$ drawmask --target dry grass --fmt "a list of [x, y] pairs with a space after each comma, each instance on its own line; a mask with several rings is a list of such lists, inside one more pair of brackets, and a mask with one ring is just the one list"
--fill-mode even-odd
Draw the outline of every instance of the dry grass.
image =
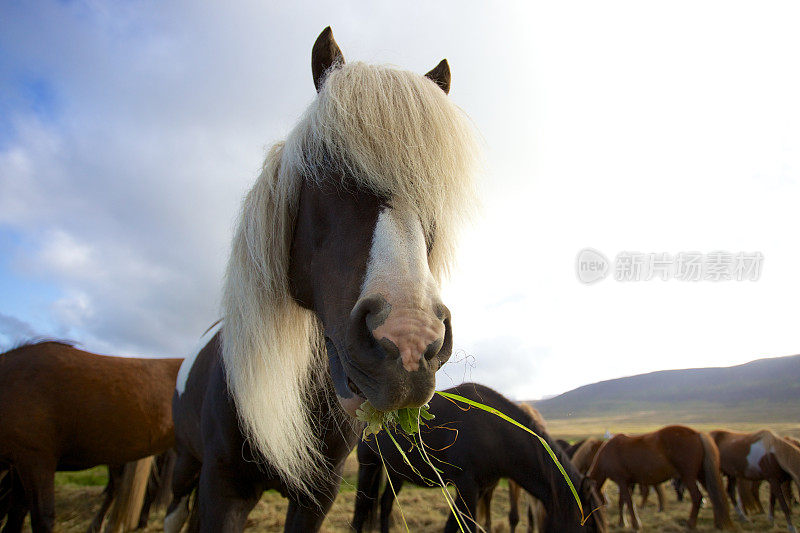
[[[700, 423], [675, 414], [644, 412], [632, 412], [624, 415], [599, 418], [572, 418], [547, 420], [551, 435], [573, 439], [589, 436], [602, 436], [605, 431], [637, 433], [651, 431], [669, 423], [685, 423], [702, 430], [715, 429], [718, 425]], [[56, 490], [57, 510], [57, 531], [72, 533], [85, 531], [101, 501], [102, 486], [85, 486], [92, 482], [103, 483], [105, 479], [94, 470], [85, 475], [70, 473], [59, 474]], [[438, 489], [424, 489], [406, 485], [398, 498], [411, 532], [442, 532], [449, 510]], [[668, 508], [662, 513], [657, 512], [655, 493], [651, 495], [649, 505], [639, 512], [645, 531], [684, 532], [690, 506], [689, 502], [677, 503], [673, 490], [664, 485]], [[353, 511], [357, 468], [355, 457], [350, 455], [345, 470], [345, 479], [338, 496], [321, 530], [328, 533], [339, 533], [352, 531], [349, 526]], [[287, 503], [278, 493], [267, 492], [248, 518], [248, 531], [282, 532]], [[495, 493], [492, 509], [494, 531], [501, 532], [507, 531], [508, 493], [503, 482]], [[739, 524], [742, 531], [787, 531], [782, 513], [778, 509], [775, 527], [771, 526], [765, 515], [755, 516], [750, 523]], [[605, 488], [612, 506], [609, 510], [609, 523], [613, 525], [610, 531], [624, 531], [617, 526], [618, 516], [616, 507], [617, 497], [616, 485], [608, 483]], [[704, 507], [700, 513], [697, 531], [702, 532], [713, 532], [713, 515], [710, 508]], [[800, 435], [800, 424], [793, 422], [768, 424], [770, 428], [782, 434]], [[719, 424], [732, 429], [749, 431], [762, 428], [763, 424], [751, 419], [732, 423]], [[153, 514], [146, 532], [162, 531], [163, 515], [163, 511]], [[404, 530], [395, 505], [393, 531]], [[768, 502], [768, 490], [763, 486], [761, 499], [766, 508]], [[798, 515], [798, 508], [795, 504], [794, 515]]]

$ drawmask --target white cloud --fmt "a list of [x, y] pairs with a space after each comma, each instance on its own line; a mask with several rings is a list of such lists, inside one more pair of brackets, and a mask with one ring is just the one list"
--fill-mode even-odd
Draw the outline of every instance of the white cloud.
[[[16, 103], [9, 119], [14, 136], [0, 150], [0, 223], [23, 235], [24, 244], [13, 250], [15, 266], [61, 287], [63, 294], [50, 310], [61, 327], [93, 349], [122, 353], [182, 354], [217, 316], [218, 293], [231, 229], [241, 199], [258, 170], [266, 146], [285, 135], [314, 94], [308, 58], [314, 37], [330, 23], [348, 59], [389, 62], [423, 72], [447, 56], [453, 69], [453, 99], [471, 115], [487, 141], [489, 168], [484, 215], [463, 244], [461, 267], [446, 292], [459, 347], [475, 359], [472, 376], [519, 398], [555, 393], [590, 381], [659, 368], [735, 363], [761, 356], [796, 352], [797, 311], [790, 295], [800, 292], [795, 206], [800, 190], [800, 73], [791, 68], [800, 45], [794, 4], [676, 3], [667, 8], [637, 3], [515, 4], [501, 8], [475, 3], [434, 4], [406, 11], [379, 4], [200, 5], [181, 1], [164, 4], [84, 3], [3, 4], [1, 18], [12, 21], [0, 30], [0, 91], [13, 95], [17, 76], [40, 78], [52, 86], [54, 112], [42, 116]], [[765, 272], [758, 283], [697, 284], [604, 282], [588, 288], [578, 283], [572, 270], [576, 252], [587, 245], [605, 252], [763, 251]]]

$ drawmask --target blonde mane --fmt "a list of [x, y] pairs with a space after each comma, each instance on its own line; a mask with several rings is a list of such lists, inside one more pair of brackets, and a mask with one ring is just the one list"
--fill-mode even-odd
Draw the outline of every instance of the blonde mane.
[[263, 457], [290, 488], [308, 492], [309, 483], [326, 471], [309, 409], [311, 394], [324, 384], [327, 367], [320, 325], [314, 313], [300, 307], [290, 296], [287, 277], [289, 252], [302, 180], [320, 181], [336, 177], [342, 188], [364, 188], [388, 199], [396, 207], [413, 209], [435, 240], [430, 255], [431, 270], [438, 282], [447, 274], [453, 259], [458, 229], [475, 206], [474, 177], [479, 166], [479, 143], [470, 122], [435, 83], [417, 74], [385, 67], [354, 63], [330, 72], [319, 94], [285, 142], [271, 148], [257, 181], [244, 200], [240, 220], [234, 236], [223, 293], [223, 361], [228, 387], [236, 404], [241, 427], [252, 448]]
[[577, 470], [586, 475], [592, 464], [599, 450], [604, 441], [591, 437], [578, 447], [573, 456], [571, 461]]

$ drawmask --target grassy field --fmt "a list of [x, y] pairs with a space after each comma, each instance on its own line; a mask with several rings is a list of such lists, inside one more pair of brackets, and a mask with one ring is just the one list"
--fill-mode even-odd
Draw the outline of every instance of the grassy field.
[[[606, 415], [599, 417], [548, 419], [548, 425], [551, 436], [574, 439], [590, 436], [602, 436], [606, 431], [636, 433], [650, 431], [671, 423], [683, 423], [701, 429], [727, 428], [737, 430], [748, 431], [764, 427], [754, 413], [714, 413], [646, 411], [630, 411], [623, 415]], [[105, 468], [98, 468], [82, 472], [57, 474], [57, 532], [84, 532], [100, 503], [102, 489], [105, 482]], [[440, 491], [406, 486], [401, 493], [394, 513], [395, 531], [405, 531], [397, 508], [401, 507], [411, 532], [442, 532], [449, 511]], [[678, 503], [674, 493], [665, 486], [667, 509], [661, 513], [657, 512], [655, 495], [651, 495], [649, 505], [639, 511], [645, 531], [684, 532], [690, 506], [688, 502]], [[345, 471], [345, 481], [323, 527], [323, 532], [334, 533], [351, 531], [349, 524], [352, 517], [357, 469], [355, 458], [350, 456]], [[269, 532], [282, 531], [287, 503], [278, 493], [267, 492], [248, 519], [248, 530]], [[496, 491], [492, 509], [494, 532], [507, 531], [508, 494], [504, 484]], [[764, 515], [752, 517], [752, 522], [738, 525], [742, 531], [786, 531], [786, 526], [782, 514], [779, 510], [774, 528]], [[611, 531], [623, 531], [618, 525], [616, 485], [608, 483], [604, 489], [612, 507], [607, 510]], [[787, 421], [765, 424], [779, 433], [800, 436], [800, 422]], [[713, 516], [710, 508], [702, 508], [697, 531], [713, 531]], [[147, 532], [162, 531], [163, 511], [153, 513]], [[762, 488], [762, 503], [768, 504], [767, 488]], [[703, 420], [719, 420], [714, 425]], [[794, 512], [796, 517], [799, 508], [795, 505]]]

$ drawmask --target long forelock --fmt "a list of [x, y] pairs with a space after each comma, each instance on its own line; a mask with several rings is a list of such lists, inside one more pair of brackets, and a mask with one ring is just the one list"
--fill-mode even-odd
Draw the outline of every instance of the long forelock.
[[[343, 187], [360, 187], [386, 198], [398, 207], [416, 210], [426, 230], [436, 234], [429, 261], [437, 281], [446, 275], [452, 263], [457, 232], [476, 206], [474, 180], [480, 165], [478, 137], [468, 119], [433, 82], [421, 76], [391, 68], [354, 63], [331, 72], [317, 98], [284, 143], [278, 143], [270, 150], [258, 179], [244, 201], [240, 220], [235, 232], [223, 290], [222, 358], [229, 390], [235, 402], [242, 431], [254, 450], [269, 462], [289, 488], [308, 493], [311, 485], [327, 473], [311, 407], [327, 377], [320, 323], [314, 313], [299, 306], [290, 295], [287, 276], [290, 248], [302, 180], [318, 181], [340, 175]], [[330, 407], [340, 414], [338, 405]]]
[[340, 177], [343, 187], [363, 188], [389, 200], [394, 206], [416, 210], [426, 232], [434, 236], [430, 262], [434, 276], [440, 281], [447, 273], [453, 262], [457, 236], [464, 222], [470, 218], [476, 205], [475, 178], [482, 164], [479, 138], [469, 119], [434, 82], [418, 74], [383, 66], [352, 63], [329, 72], [321, 91], [287, 141], [284, 160], [302, 175], [311, 180], [329, 179], [332, 174]]

